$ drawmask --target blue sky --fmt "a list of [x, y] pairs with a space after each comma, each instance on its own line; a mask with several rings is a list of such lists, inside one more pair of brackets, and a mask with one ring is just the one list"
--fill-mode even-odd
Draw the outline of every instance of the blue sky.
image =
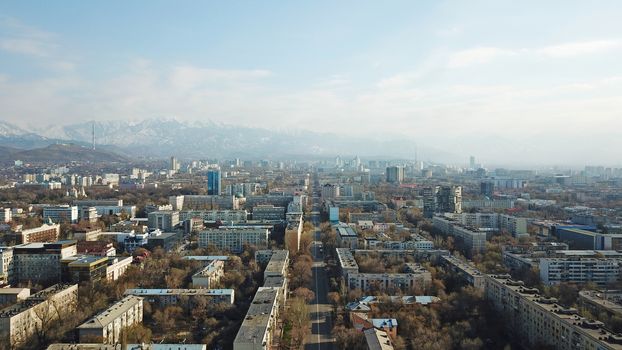
[[156, 117], [173, 117], [183, 120], [213, 120], [227, 123], [285, 129], [327, 130], [380, 137], [408, 137], [437, 148], [459, 149], [493, 161], [507, 156], [575, 159], [593, 157], [594, 161], [615, 162], [622, 142], [617, 135], [622, 125], [622, 4], [618, 1], [230, 1], [65, 1], [59, 2], [17, 1], [0, 3], [0, 119], [28, 127], [96, 119], [137, 120]]

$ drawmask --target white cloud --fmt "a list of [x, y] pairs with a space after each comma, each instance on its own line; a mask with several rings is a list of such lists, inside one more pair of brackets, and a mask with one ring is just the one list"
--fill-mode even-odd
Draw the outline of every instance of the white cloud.
[[537, 53], [553, 57], [567, 57], [590, 54], [604, 53], [622, 47], [621, 41], [616, 40], [596, 40], [592, 41], [588, 41], [574, 42], [550, 46], [534, 50]]
[[507, 56], [512, 56], [516, 54], [516, 51], [493, 47], [479, 47], [456, 52], [449, 57], [448, 66], [450, 68], [459, 68], [477, 64], [481, 64], [490, 62], [497, 58]]

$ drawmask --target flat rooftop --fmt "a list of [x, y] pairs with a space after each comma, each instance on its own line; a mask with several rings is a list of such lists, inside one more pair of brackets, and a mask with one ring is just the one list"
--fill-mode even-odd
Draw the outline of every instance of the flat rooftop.
[[234, 294], [234, 289], [128, 289], [125, 291], [125, 295], [146, 296], [155, 296], [178, 295], [185, 295], [190, 296], [194, 295], [215, 296], [224, 295], [229, 296]]
[[132, 308], [143, 300], [143, 298], [131, 295], [129, 295], [112, 305], [108, 308], [90, 319], [81, 325], [76, 328], [81, 329], [93, 329], [105, 328], [109, 324], [126, 312]]
[[523, 282], [511, 280], [509, 275], [488, 275], [489, 278], [518, 294], [527, 301], [532, 303], [542, 310], [562, 321], [569, 327], [602, 344], [606, 344], [611, 349], [617, 349], [622, 350], [622, 335], [612, 333], [605, 329], [603, 323], [599, 321], [590, 320], [579, 315], [578, 310], [571, 308], [566, 308], [558, 304], [556, 298], [547, 298], [540, 295], [538, 289], [525, 287]]
[[264, 338], [273, 317], [273, 310], [276, 305], [276, 301], [278, 294], [278, 290], [274, 288], [270, 288], [260, 287], [255, 296], [251, 304], [244, 320], [236, 336], [234, 343], [256, 343], [260, 348]]

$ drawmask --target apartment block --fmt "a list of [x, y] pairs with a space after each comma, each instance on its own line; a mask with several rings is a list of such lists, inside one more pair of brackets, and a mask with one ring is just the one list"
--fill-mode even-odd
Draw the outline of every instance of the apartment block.
[[405, 291], [420, 286], [424, 286], [431, 283], [431, 274], [426, 270], [425, 272], [421, 271], [414, 273], [349, 273], [347, 279], [348, 287], [351, 289], [360, 289], [364, 291], [376, 290], [379, 291], [395, 291], [400, 290]]
[[472, 255], [483, 252], [485, 250], [486, 236], [486, 232], [475, 229], [462, 226], [459, 222], [451, 218], [438, 215], [433, 216], [433, 226], [445, 234], [455, 237], [457, 241], [463, 245], [468, 255]]
[[8, 223], [12, 221], [12, 212], [11, 208], [0, 208], [0, 223]]
[[46, 222], [51, 221], [55, 223], [77, 223], [78, 219], [78, 206], [60, 205], [58, 206], [48, 206], [43, 208], [43, 220]]
[[122, 299], [84, 323], [77, 327], [80, 342], [87, 343], [118, 344], [122, 338], [122, 332], [127, 328], [133, 325], [141, 323], [143, 319], [143, 298], [135, 296], [127, 296]]
[[180, 221], [180, 216], [178, 211], [155, 211], [148, 214], [148, 227], [153, 230], [172, 231], [175, 227], [179, 225]]
[[605, 289], [601, 290], [585, 290], [579, 291], [579, 305], [589, 310], [592, 314], [597, 315], [604, 313], [610, 317], [616, 316], [618, 317], [622, 317], [622, 291], [618, 290], [608, 290]]
[[25, 244], [37, 242], [52, 242], [57, 241], [60, 237], [60, 224], [44, 224], [37, 228], [28, 229], [20, 231], [14, 233], [16, 244]]
[[42, 284], [57, 283], [61, 281], [61, 260], [77, 254], [76, 241], [65, 240], [52, 243], [32, 243], [15, 246], [13, 248], [13, 256], [14, 270], [17, 282], [29, 282]]
[[13, 304], [21, 300], [27, 299], [30, 295], [30, 289], [26, 288], [0, 288], [0, 305]]
[[372, 350], [393, 350], [394, 348], [392, 344], [391, 340], [388, 334], [384, 331], [375, 328], [371, 328], [364, 331], [364, 333], [367, 345], [367, 349]]
[[210, 229], [199, 232], [199, 247], [205, 248], [212, 245], [218, 249], [239, 253], [243, 251], [245, 245], [251, 245], [261, 249], [268, 247], [270, 232], [267, 228], [263, 227], [243, 226], [238, 226], [232, 227], [222, 226], [217, 229]]
[[108, 265], [106, 271], [106, 276], [107, 280], [112, 281], [116, 280], [125, 273], [127, 269], [131, 266], [133, 260], [131, 256], [125, 257], [120, 256], [118, 257], [108, 257]]
[[334, 226], [336, 232], [336, 236], [337, 246], [341, 247], [353, 249], [358, 249], [358, 235], [356, 231], [351, 227], [346, 224], [340, 223]]
[[149, 302], [155, 302], [162, 306], [174, 305], [180, 303], [182, 298], [192, 304], [197, 298], [202, 298], [211, 303], [221, 303], [234, 304], [234, 295], [235, 293], [233, 289], [127, 289], [124, 295], [133, 295], [142, 297]]
[[274, 250], [268, 263], [264, 271], [264, 280], [270, 277], [280, 276], [281, 277], [287, 277], [288, 273], [289, 263], [289, 250]]
[[252, 216], [253, 220], [285, 220], [285, 207], [281, 207], [272, 205], [258, 205], [253, 207], [252, 212]]
[[15, 276], [14, 273], [14, 266], [13, 247], [0, 247], [0, 283], [9, 283], [13, 281]]
[[472, 265], [468, 262], [459, 259], [452, 255], [445, 255], [440, 257], [443, 265], [447, 267], [455, 273], [460, 277], [466, 282], [476, 288], [484, 290], [485, 286], [485, 275]]
[[233, 349], [238, 350], [271, 349], [279, 316], [279, 300], [278, 296], [279, 292], [277, 288], [260, 287], [255, 295], [244, 320], [234, 340]]
[[76, 255], [65, 258], [60, 261], [61, 265], [61, 277], [64, 282], [76, 283], [89, 282], [94, 283], [99, 281], [106, 280], [107, 276], [108, 257], [81, 255]]
[[41, 329], [42, 323], [42, 317], [49, 321], [65, 317], [76, 310], [78, 298], [78, 285], [57, 284], [32, 295], [25, 300], [1, 310], [0, 311], [0, 339], [7, 344], [13, 347], [19, 347], [26, 343], [34, 336], [37, 329]]
[[577, 310], [565, 308], [557, 303], [557, 299], [544, 297], [539, 294], [539, 290], [525, 287], [522, 281], [512, 281], [509, 275], [490, 275], [486, 277], [485, 296], [493, 305], [497, 311], [501, 322], [505, 324], [512, 337], [526, 348], [533, 348], [537, 346], [547, 346], [547, 348], [562, 350], [571, 349], [580, 349], [617, 350], [622, 349], [622, 337], [606, 330], [601, 322], [590, 320], [580, 316]]
[[220, 280], [224, 275], [224, 262], [220, 260], [212, 260], [208, 265], [204, 267], [192, 276], [192, 283], [194, 288], [201, 288], [214, 289], [218, 284]]
[[584, 284], [590, 282], [595, 283], [600, 286], [606, 286], [619, 280], [620, 276], [620, 270], [622, 263], [622, 259], [616, 258], [546, 258], [540, 259], [539, 264], [540, 277], [542, 282], [547, 285], [552, 285], [565, 282], [570, 283]]
[[186, 210], [181, 212], [180, 213], [180, 220], [183, 221], [193, 218], [199, 218], [204, 221], [208, 221], [237, 222], [245, 222], [248, 218], [248, 212], [245, 210]]
[[339, 264], [342, 276], [347, 280], [348, 276], [351, 274], [358, 273], [359, 269], [358, 265], [350, 249], [348, 248], [336, 248], [337, 257], [339, 261]]

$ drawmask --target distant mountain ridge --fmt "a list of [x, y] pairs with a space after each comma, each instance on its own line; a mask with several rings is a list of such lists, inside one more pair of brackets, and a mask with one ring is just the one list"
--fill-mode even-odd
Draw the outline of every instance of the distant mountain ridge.
[[33, 163], [62, 162], [71, 162], [73, 161], [99, 163], [97, 162], [126, 162], [129, 160], [127, 157], [103, 150], [94, 150], [90, 148], [70, 143], [61, 143], [57, 144], [52, 144], [45, 147], [25, 150], [2, 146], [0, 146], [0, 163], [11, 163], [16, 160], [20, 160], [24, 162]]
[[[410, 158], [414, 157], [414, 142], [403, 138], [399, 139], [388, 137], [377, 139], [355, 136], [342, 131], [338, 134], [322, 133], [299, 130], [271, 130], [263, 128], [230, 125], [208, 121], [187, 122], [169, 118], [162, 118], [139, 121], [107, 121], [85, 122], [67, 125], [41, 126], [29, 131], [17, 127], [13, 136], [8, 130], [5, 137], [0, 133], [0, 145], [18, 148], [32, 148], [62, 142], [72, 142], [87, 146], [91, 145], [93, 124], [95, 129], [95, 140], [97, 148], [138, 157], [152, 157], [163, 158], [173, 156], [198, 159], [207, 158], [237, 157], [250, 159], [261, 158], [280, 158], [298, 156], [330, 156], [341, 155], [386, 156]], [[4, 128], [0, 125], [0, 130], [10, 129], [11, 125], [4, 123]], [[449, 156], [444, 152], [435, 152], [440, 156]]]

